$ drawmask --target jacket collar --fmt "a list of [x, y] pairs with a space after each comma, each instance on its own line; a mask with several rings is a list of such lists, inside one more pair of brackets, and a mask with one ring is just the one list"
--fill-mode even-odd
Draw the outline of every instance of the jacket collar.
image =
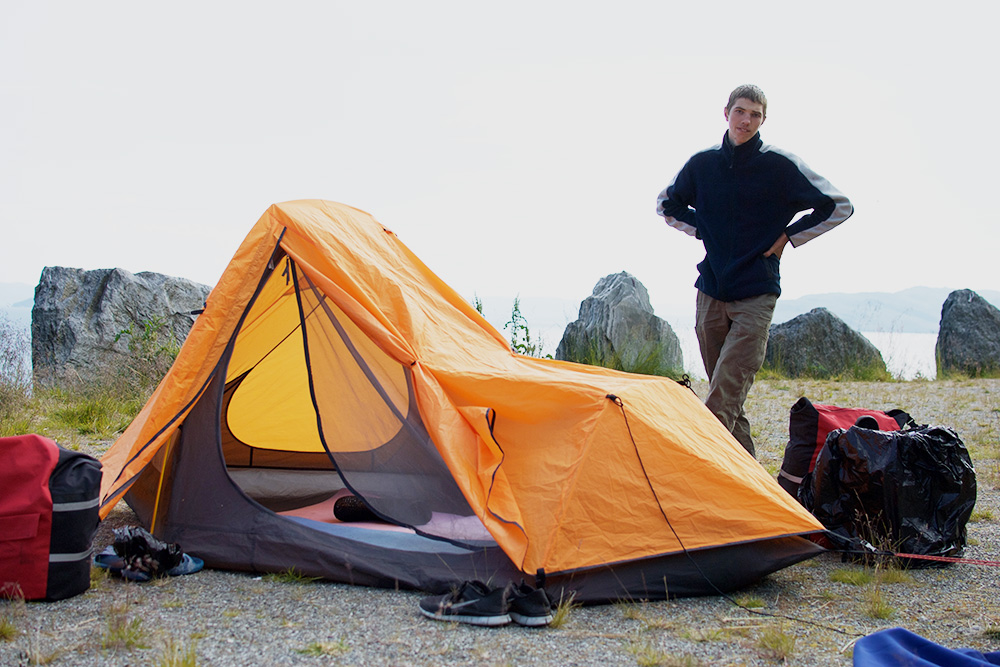
[[731, 165], [735, 162], [740, 162], [747, 159], [757, 152], [763, 144], [759, 132], [743, 144], [736, 146], [731, 142], [727, 131], [724, 135], [722, 143], [722, 151]]

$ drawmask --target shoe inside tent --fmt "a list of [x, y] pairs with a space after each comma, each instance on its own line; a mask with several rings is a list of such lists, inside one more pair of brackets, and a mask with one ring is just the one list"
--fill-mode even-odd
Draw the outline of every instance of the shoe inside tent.
[[[731, 436], [689, 389], [671, 380], [521, 355], [464, 299], [440, 280], [390, 231], [365, 212], [332, 202], [309, 200], [272, 205], [254, 226], [211, 293], [172, 367], [138, 416], [103, 458], [102, 517], [123, 497], [151, 533], [204, 560], [208, 567], [257, 572], [296, 571], [336, 581], [439, 592], [464, 579], [518, 580], [543, 572], [548, 590], [575, 590], [579, 602], [649, 599], [730, 591], [821, 551], [804, 536], [823, 529]], [[359, 497], [378, 520], [345, 523], [334, 518], [333, 505], [346, 494]]]

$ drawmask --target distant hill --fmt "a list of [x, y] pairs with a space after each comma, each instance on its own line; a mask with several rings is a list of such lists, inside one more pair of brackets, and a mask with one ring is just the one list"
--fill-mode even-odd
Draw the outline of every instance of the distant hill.
[[0, 283], [0, 317], [4, 317], [9, 322], [30, 328], [31, 314], [34, 296], [34, 286], [16, 283]]
[[13, 306], [24, 307], [23, 301], [29, 301], [26, 307], [31, 308], [34, 296], [34, 291], [35, 287], [31, 285], [18, 283], [0, 283], [0, 307], [6, 307]]

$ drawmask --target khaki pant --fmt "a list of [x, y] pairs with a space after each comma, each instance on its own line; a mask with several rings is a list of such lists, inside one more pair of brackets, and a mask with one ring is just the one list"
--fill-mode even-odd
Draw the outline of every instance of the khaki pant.
[[709, 391], [704, 403], [720, 421], [748, 451], [751, 455], [755, 455], [755, 447], [743, 406], [756, 374], [763, 364], [771, 320], [777, 298], [776, 294], [767, 294], [731, 302], [719, 301], [698, 290], [696, 313], [696, 331], [703, 361], [709, 381]]

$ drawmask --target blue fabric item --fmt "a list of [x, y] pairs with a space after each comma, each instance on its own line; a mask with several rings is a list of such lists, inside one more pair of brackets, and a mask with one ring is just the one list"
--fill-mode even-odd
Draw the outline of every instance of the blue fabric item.
[[181, 563], [166, 572], [170, 576], [178, 576], [190, 574], [200, 571], [204, 566], [204, 560], [185, 554], [183, 554]]
[[857, 641], [853, 653], [853, 665], [859, 667], [898, 666], [898, 665], [917, 666], [979, 667], [990, 665], [1000, 665], [1000, 652], [982, 653], [973, 649], [948, 649], [902, 628], [891, 628], [867, 636]]
[[94, 564], [101, 568], [115, 570], [124, 568], [124, 560], [114, 552], [113, 547], [109, 547], [94, 556]]

